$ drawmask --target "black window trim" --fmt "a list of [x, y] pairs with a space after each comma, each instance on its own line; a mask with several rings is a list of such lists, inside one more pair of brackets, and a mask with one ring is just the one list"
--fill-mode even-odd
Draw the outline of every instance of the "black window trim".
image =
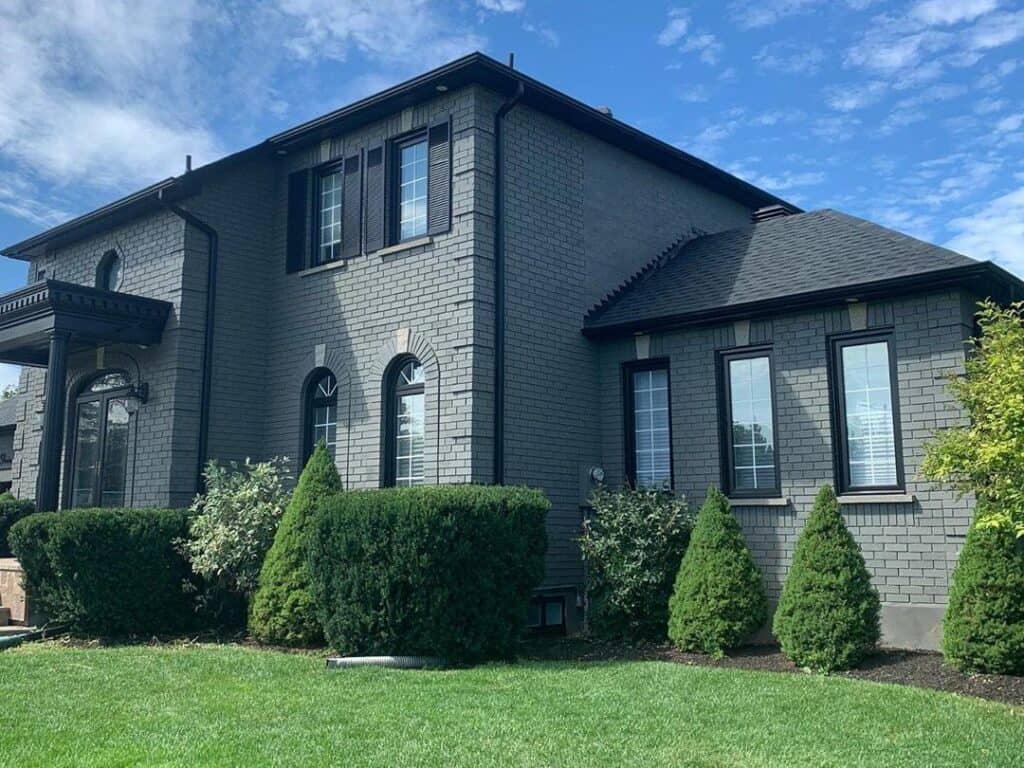
[[[342, 239], [344, 235], [344, 211], [345, 207], [344, 190], [344, 157], [339, 157], [311, 168], [312, 188], [312, 200], [310, 220], [311, 231], [310, 242], [312, 246], [308, 255], [306, 270], [329, 264], [345, 261], [344, 257], [322, 261], [320, 259], [322, 229], [321, 224], [322, 180], [325, 176], [338, 172], [341, 174], [341, 215]], [[343, 240], [338, 243], [339, 254], [341, 252]]]
[[[853, 496], [859, 495], [868, 496], [882, 493], [905, 492], [905, 482], [899, 397], [898, 370], [893, 340], [895, 330], [891, 327], [863, 331], [847, 332], [828, 336], [829, 378], [829, 397], [833, 444], [834, 476], [839, 494]], [[884, 340], [887, 344], [889, 363], [891, 409], [893, 422], [896, 469], [896, 485], [853, 486], [850, 481], [847, 441], [844, 383], [841, 352], [844, 347], [870, 343]]]
[[307, 464], [315, 446], [313, 440], [315, 425], [314, 412], [319, 403], [329, 403], [330, 400], [334, 400], [336, 420], [335, 424], [337, 429], [337, 409], [338, 403], [337, 392], [330, 398], [317, 397], [316, 389], [320, 381], [327, 375], [333, 376], [337, 388], [337, 375], [329, 368], [325, 366], [318, 366], [311, 371], [302, 390], [303, 423], [302, 436], [302, 444], [299, 454], [302, 458], [302, 469]]
[[383, 378], [382, 402], [383, 408], [380, 468], [380, 486], [383, 488], [396, 487], [396, 436], [398, 401], [400, 397], [425, 393], [425, 381], [419, 384], [399, 387], [398, 378], [404, 366], [411, 362], [421, 366], [424, 364], [414, 354], [407, 353], [396, 356], [389, 364]]
[[[717, 350], [716, 381], [719, 414], [721, 482], [727, 496], [738, 499], [761, 498], [782, 498], [782, 491], [778, 420], [777, 395], [775, 382], [776, 374], [773, 345], [769, 344], [747, 346]], [[753, 359], [767, 356], [769, 363], [769, 381], [771, 396], [775, 484], [773, 488], [739, 489], [733, 487], [733, 464], [734, 460], [731, 411], [731, 383], [727, 366], [733, 360]]]
[[665, 370], [667, 374], [667, 389], [668, 405], [670, 490], [675, 489], [673, 432], [672, 425], [672, 390], [670, 361], [668, 357], [657, 357], [648, 359], [628, 361], [622, 364], [622, 391], [625, 464], [624, 468], [627, 484], [631, 487], [636, 488], [635, 428], [633, 378], [634, 373], [652, 370]]
[[387, 229], [386, 245], [390, 246], [418, 240], [428, 236], [429, 224], [429, 216], [424, 232], [404, 239], [400, 238], [401, 151], [405, 148], [421, 142], [426, 144], [427, 155], [426, 198], [429, 214], [430, 188], [429, 137], [429, 126], [425, 125], [407, 132], [390, 140], [388, 150], [390, 166], [385, 168], [386, 225]]

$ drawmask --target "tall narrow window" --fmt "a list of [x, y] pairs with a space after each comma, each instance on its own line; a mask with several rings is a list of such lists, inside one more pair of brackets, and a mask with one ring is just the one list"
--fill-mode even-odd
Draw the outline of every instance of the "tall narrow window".
[[426, 135], [421, 135], [415, 139], [400, 143], [397, 147], [398, 170], [397, 201], [398, 205], [397, 228], [397, 241], [403, 241], [425, 235], [427, 231], [428, 165], [428, 147]]
[[399, 487], [419, 485], [424, 482], [425, 415], [424, 372], [422, 365], [416, 359], [407, 358], [399, 360], [385, 378], [388, 398], [385, 420], [385, 450], [382, 483]]
[[726, 487], [730, 494], [736, 496], [773, 496], [781, 493], [776, 448], [773, 394], [772, 363], [770, 351], [763, 349], [721, 354], [721, 379], [720, 406], [723, 417], [723, 452]]
[[109, 250], [102, 257], [97, 268], [96, 279], [96, 287], [111, 291], [115, 291], [119, 289], [121, 284], [123, 270], [121, 256], [114, 250]]
[[902, 488], [902, 465], [896, 405], [895, 366], [890, 335], [886, 334], [833, 339], [833, 367], [836, 401], [833, 408], [837, 418], [836, 437], [841, 486], [844, 491], [896, 490]]
[[342, 189], [343, 177], [342, 168], [336, 165], [322, 173], [319, 180], [319, 233], [316, 263], [321, 264], [337, 260], [340, 256], [342, 244]]
[[334, 457], [337, 441], [337, 382], [333, 373], [322, 368], [314, 374], [308, 386], [306, 396], [306, 437], [304, 447], [304, 464], [319, 441], [323, 440]]
[[625, 392], [627, 421], [626, 472], [629, 482], [637, 487], [670, 487], [672, 482], [671, 441], [669, 394], [669, 377], [667, 361], [655, 361], [627, 366], [625, 373]]

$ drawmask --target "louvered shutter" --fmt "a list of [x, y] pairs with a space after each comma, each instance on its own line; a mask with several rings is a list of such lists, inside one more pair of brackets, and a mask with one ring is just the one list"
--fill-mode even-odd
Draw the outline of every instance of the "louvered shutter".
[[286, 253], [286, 273], [292, 273], [302, 270], [306, 263], [306, 255], [307, 213], [309, 193], [309, 169], [289, 174], [288, 180], [288, 199]]
[[346, 259], [358, 256], [361, 251], [361, 224], [362, 188], [361, 157], [358, 153], [344, 159], [343, 190], [342, 247], [341, 258]]
[[382, 248], [385, 240], [385, 162], [383, 145], [376, 145], [367, 150], [365, 168], [366, 183], [365, 188], [364, 223], [365, 251], [371, 253]]
[[452, 174], [451, 151], [451, 127], [450, 116], [430, 125], [428, 131], [428, 194], [427, 233], [431, 235], [446, 232], [450, 229], [451, 215], [451, 178]]

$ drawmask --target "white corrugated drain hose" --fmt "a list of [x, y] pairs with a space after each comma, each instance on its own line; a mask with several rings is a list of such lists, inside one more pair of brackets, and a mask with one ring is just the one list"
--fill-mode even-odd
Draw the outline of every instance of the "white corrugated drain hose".
[[413, 656], [364, 656], [362, 657], [328, 657], [326, 666], [328, 670], [361, 667], [377, 667], [399, 669], [417, 669], [440, 668], [445, 666], [443, 660], [435, 657]]

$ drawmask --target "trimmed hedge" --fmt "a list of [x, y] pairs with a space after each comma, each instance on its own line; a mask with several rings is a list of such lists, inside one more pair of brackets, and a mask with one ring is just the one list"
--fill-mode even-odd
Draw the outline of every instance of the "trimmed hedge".
[[[964, 671], [1023, 675], [1024, 671], [1024, 540], [1017, 538], [1011, 526], [983, 526], [976, 521], [969, 531], [952, 577], [949, 605], [944, 619], [942, 648], [946, 661]], [[978, 519], [991, 512], [979, 502]]]
[[825, 485], [818, 493], [811, 513], [796, 545], [791, 565], [774, 618], [773, 631], [780, 643], [782, 651], [798, 666], [826, 672], [852, 668], [873, 651], [880, 637], [879, 619], [881, 607], [878, 593], [874, 588], [859, 547], [846, 526], [831, 486]]
[[291, 500], [282, 518], [272, 546], [265, 558], [259, 578], [259, 586], [253, 597], [249, 619], [249, 631], [260, 642], [295, 646], [309, 646], [322, 642], [323, 633], [310, 590], [308, 564], [308, 541], [318, 513], [327, 499], [342, 490], [342, 484], [332, 457], [322, 440], [317, 445], [301, 475]]
[[8, 540], [9, 532], [13, 525], [22, 519], [35, 512], [34, 501], [16, 499], [9, 491], [0, 495], [0, 557], [12, 557], [12, 552]]
[[745, 641], [767, 621], [767, 603], [760, 572], [746, 544], [740, 525], [731, 512], [728, 500], [719, 490], [711, 488], [698, 515], [689, 546], [683, 558], [670, 602], [669, 637], [680, 650], [699, 652], [720, 656]]
[[31, 515], [14, 525], [10, 537], [12, 548], [24, 571], [27, 591], [36, 606], [53, 622], [66, 623], [76, 632], [89, 635], [117, 636], [172, 632], [190, 628], [196, 624], [195, 600], [184, 587], [195, 578], [175, 542], [188, 534], [189, 511], [169, 509], [78, 509]]
[[312, 589], [328, 644], [346, 655], [424, 655], [441, 657], [452, 663], [471, 663], [494, 658], [511, 659], [524, 625], [531, 593], [542, 582], [547, 541], [545, 523], [550, 504], [541, 492], [525, 488], [469, 485], [352, 491], [330, 498], [310, 540], [309, 567]]

